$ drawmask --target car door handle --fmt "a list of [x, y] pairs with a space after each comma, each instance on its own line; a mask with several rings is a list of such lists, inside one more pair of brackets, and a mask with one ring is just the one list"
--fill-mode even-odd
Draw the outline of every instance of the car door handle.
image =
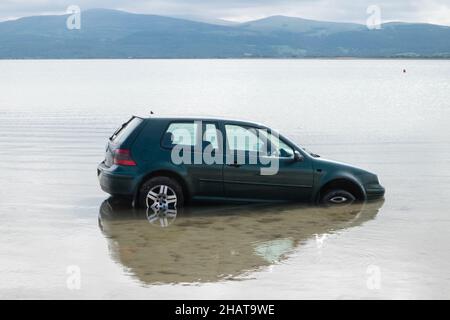
[[227, 165], [233, 167], [237, 167], [235, 168], [242, 166], [236, 162], [235, 162], [231, 164], [227, 164]]

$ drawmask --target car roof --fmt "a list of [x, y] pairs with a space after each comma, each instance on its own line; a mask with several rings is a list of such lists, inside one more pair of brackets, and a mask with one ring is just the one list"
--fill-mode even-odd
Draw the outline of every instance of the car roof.
[[150, 120], [181, 121], [185, 120], [190, 121], [194, 121], [198, 120], [207, 121], [228, 122], [236, 124], [259, 127], [268, 128], [267, 126], [261, 123], [251, 121], [247, 120], [228, 118], [223, 117], [205, 116], [160, 116], [153, 115], [145, 117], [138, 117], [146, 120]]

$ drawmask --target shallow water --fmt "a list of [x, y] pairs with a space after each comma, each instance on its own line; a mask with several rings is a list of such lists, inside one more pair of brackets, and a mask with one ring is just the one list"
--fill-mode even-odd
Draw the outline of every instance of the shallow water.
[[[99, 61], [0, 61], [0, 279], [0, 298], [401, 298], [450, 298], [450, 201], [448, 195], [450, 191], [450, 61], [379, 60], [140, 60]], [[387, 192], [385, 201], [338, 212], [296, 205], [237, 205], [211, 208], [207, 206], [189, 208], [166, 220], [158, 218], [149, 223], [146, 212], [132, 210], [124, 203], [111, 199], [99, 189], [95, 167], [102, 159], [106, 140], [113, 130], [131, 114], [148, 114], [149, 109], [160, 115], [176, 114], [225, 116], [255, 120], [276, 128], [300, 144], [325, 157], [351, 163], [377, 173]], [[80, 287], [73, 285], [73, 269], [80, 272]]]

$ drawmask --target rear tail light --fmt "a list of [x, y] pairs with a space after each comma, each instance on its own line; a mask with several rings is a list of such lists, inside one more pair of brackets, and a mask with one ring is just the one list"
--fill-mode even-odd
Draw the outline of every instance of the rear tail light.
[[118, 165], [127, 166], [136, 166], [136, 162], [131, 158], [131, 155], [130, 150], [124, 149], [116, 149], [114, 153], [114, 164]]

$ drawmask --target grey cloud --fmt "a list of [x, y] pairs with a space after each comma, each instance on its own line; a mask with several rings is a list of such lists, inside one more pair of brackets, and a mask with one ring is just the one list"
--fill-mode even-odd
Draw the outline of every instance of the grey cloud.
[[411, 21], [437, 23], [450, 25], [450, 0], [363, 0], [357, 1], [349, 0], [218, 0], [86, 0], [3, 0], [0, 3], [0, 19], [40, 14], [61, 13], [70, 5], [79, 5], [82, 9], [101, 8], [119, 9], [132, 12], [171, 15], [180, 15], [201, 16], [211, 18], [223, 18], [233, 20], [250, 20], [278, 14], [321, 20], [356, 22], [363, 23], [367, 20], [366, 8], [370, 5], [378, 5], [381, 10], [381, 17], [383, 21]]

